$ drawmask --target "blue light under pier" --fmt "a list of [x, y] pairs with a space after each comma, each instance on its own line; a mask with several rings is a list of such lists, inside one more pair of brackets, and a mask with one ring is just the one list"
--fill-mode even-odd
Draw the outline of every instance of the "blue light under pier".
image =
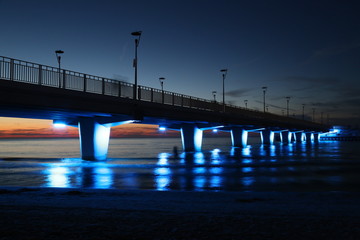
[[289, 131], [284, 131], [280, 132], [280, 138], [282, 143], [290, 143], [291, 141], [292, 133]]
[[246, 147], [247, 145], [248, 133], [249, 132], [244, 129], [239, 127], [232, 127], [231, 130], [231, 134], [232, 146], [235, 147]]
[[181, 133], [183, 148], [185, 152], [201, 151], [201, 150], [203, 131], [194, 124], [182, 124], [181, 127]]
[[262, 144], [268, 145], [272, 145], [274, 141], [274, 132], [268, 129], [266, 129], [261, 131], [261, 138]]

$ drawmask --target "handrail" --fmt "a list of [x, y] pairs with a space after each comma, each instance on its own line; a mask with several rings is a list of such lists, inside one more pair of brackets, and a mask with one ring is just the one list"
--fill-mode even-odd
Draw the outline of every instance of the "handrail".
[[[0, 79], [35, 84], [43, 86], [54, 87], [85, 92], [114, 96], [124, 98], [133, 98], [134, 90], [133, 92], [134, 84], [126, 82], [73, 71], [26, 61], [0, 56]], [[223, 104], [220, 102], [211, 101], [207, 99], [200, 98], [182, 94], [139, 85], [138, 88], [138, 100], [178, 106], [219, 112], [223, 112]], [[226, 112], [244, 115], [244, 117], [251, 117], [257, 119], [269, 118], [276, 121], [284, 122], [318, 124], [316, 123], [259, 111], [227, 104], [225, 106]]]

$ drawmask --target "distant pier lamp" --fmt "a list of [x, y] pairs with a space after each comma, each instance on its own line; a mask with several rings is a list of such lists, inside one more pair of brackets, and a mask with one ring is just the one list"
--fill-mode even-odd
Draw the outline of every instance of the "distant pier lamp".
[[65, 128], [67, 125], [65, 121], [61, 120], [53, 120], [53, 126], [56, 128]]
[[165, 78], [164, 77], [160, 77], [159, 79], [161, 87], [162, 95], [162, 102], [164, 105], [164, 91], [163, 87]]
[[56, 50], [55, 52], [58, 63], [58, 67], [59, 65], [58, 69], [59, 75], [58, 73], [59, 77], [58, 75], [59, 83], [59, 87], [61, 87], [61, 57], [63, 53], [64, 55], [64, 51], [60, 50]]
[[212, 91], [212, 94], [214, 99], [214, 103], [216, 103], [216, 97], [217, 91]]
[[266, 112], [269, 112], [269, 107], [270, 106], [266, 105]]
[[139, 45], [142, 32], [143, 31], [138, 31], [136, 32], [132, 32], [131, 35], [136, 37], [135, 40], [135, 57], [133, 62], [133, 66], [135, 70], [135, 81], [133, 91], [133, 97], [134, 99], [138, 99], [138, 84], [137, 75], [138, 63], [137, 50]]
[[245, 108], [247, 109], [248, 100], [244, 100]]
[[287, 117], [289, 117], [289, 102], [291, 97], [289, 95], [287, 98], [286, 96], [287, 106]]
[[263, 94], [263, 110], [265, 113], [266, 109], [266, 101], [264, 100], [266, 100], [265, 96], [267, 91], [267, 87], [265, 85], [263, 88], [262, 86]]
[[163, 131], [161, 132], [166, 131], [166, 127], [164, 126], [159, 126], [159, 131]]
[[222, 72], [222, 76], [223, 92], [223, 112], [225, 112], [225, 80], [227, 73], [228, 69], [221, 69], [220, 72]]

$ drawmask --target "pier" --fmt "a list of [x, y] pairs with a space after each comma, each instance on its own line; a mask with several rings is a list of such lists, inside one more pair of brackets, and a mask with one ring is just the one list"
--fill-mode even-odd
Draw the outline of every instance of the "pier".
[[260, 132], [263, 144], [273, 144], [274, 134], [279, 134], [282, 142], [318, 141], [320, 133], [329, 131], [330, 126], [309, 121], [248, 109], [187, 95], [96, 76], [6, 57], [0, 57], [0, 117], [11, 117], [41, 119], [50, 119], [55, 124], [63, 124], [79, 128], [81, 158], [89, 160], [104, 160], [107, 156], [111, 127], [123, 124], [133, 123], [152, 124], [165, 128], [180, 131], [184, 152], [201, 151], [203, 130], [215, 129], [231, 132], [232, 143], [233, 147], [243, 147], [247, 145], [247, 132]]

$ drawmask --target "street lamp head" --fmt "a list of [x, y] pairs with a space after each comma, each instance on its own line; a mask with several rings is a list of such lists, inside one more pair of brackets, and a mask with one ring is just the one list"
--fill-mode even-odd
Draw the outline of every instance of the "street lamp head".
[[136, 36], [141, 36], [142, 31], [135, 31], [137, 32], [132, 32], [131, 35]]
[[262, 91], [266, 92], [267, 91], [267, 87], [265, 86], [261, 88], [264, 90]]
[[213, 91], [211, 92], [215, 95], [217, 92], [218, 91]]
[[225, 73], [229, 70], [227, 69], [222, 69], [219, 71], [224, 72], [225, 72]]
[[285, 98], [289, 101], [291, 97], [289, 96], [288, 96]]
[[164, 77], [160, 77], [159, 80], [161, 82], [165, 80], [165, 78]]
[[65, 52], [61, 50], [56, 50], [55, 53], [58, 54], [63, 54]]

